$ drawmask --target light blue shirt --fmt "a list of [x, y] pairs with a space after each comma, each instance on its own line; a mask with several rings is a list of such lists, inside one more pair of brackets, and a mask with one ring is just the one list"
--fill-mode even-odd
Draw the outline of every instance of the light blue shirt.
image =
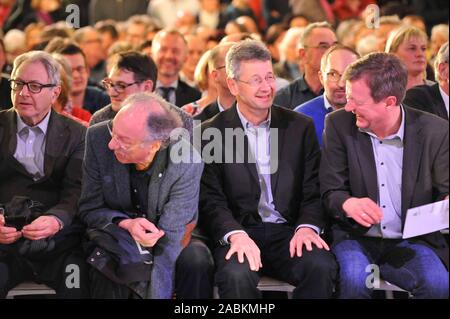
[[14, 156], [18, 162], [22, 164], [28, 173], [30, 173], [35, 181], [39, 180], [45, 175], [44, 170], [45, 143], [49, 120], [51, 112], [49, 112], [40, 123], [33, 127], [28, 126], [17, 113], [16, 117], [17, 121], [17, 144]]
[[[237, 107], [237, 112], [240, 119], [249, 143], [250, 150], [256, 163], [261, 194], [258, 205], [258, 212], [261, 218], [264, 223], [273, 223], [278, 224], [287, 223], [287, 220], [275, 209], [273, 195], [271, 185], [271, 177], [270, 156], [271, 152], [270, 135], [270, 129], [271, 113], [269, 113], [268, 119], [257, 126], [255, 126], [246, 119], [240, 111], [238, 104]], [[313, 229], [318, 233], [320, 233], [320, 229], [313, 225], [305, 224], [297, 227], [297, 229], [304, 227], [308, 227]], [[228, 243], [228, 239], [232, 234], [243, 232], [242, 230], [228, 232], [224, 237], [224, 241]]]
[[[400, 127], [396, 133], [383, 139], [379, 139], [375, 134], [367, 131], [361, 130], [369, 135], [371, 139], [376, 167], [377, 175], [378, 197], [378, 204], [383, 212], [383, 218], [380, 224], [372, 226], [366, 235], [370, 237], [380, 237], [394, 239], [402, 238], [401, 203], [403, 155], [404, 149], [404, 139], [405, 115], [403, 107], [401, 107], [401, 113], [402, 119]], [[416, 160], [414, 159], [405, 159], [408, 160]]]

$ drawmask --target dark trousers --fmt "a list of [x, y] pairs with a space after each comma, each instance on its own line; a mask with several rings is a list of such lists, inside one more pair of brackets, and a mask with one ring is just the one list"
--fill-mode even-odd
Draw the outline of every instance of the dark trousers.
[[264, 223], [255, 227], [247, 228], [246, 232], [255, 242], [261, 252], [262, 267], [259, 272], [251, 271], [247, 259], [243, 264], [239, 263], [235, 253], [228, 262], [225, 258], [230, 246], [219, 246], [214, 251], [214, 258], [217, 268], [215, 281], [218, 287], [220, 297], [227, 299], [252, 299], [261, 298], [261, 294], [257, 288], [260, 277], [266, 275], [287, 282], [296, 287], [293, 293], [293, 298], [304, 299], [320, 299], [332, 297], [334, 285], [337, 275], [337, 265], [333, 255], [328, 251], [314, 247], [312, 251], [303, 250], [302, 257], [290, 258], [289, 244], [294, 234], [293, 228], [283, 224]]
[[192, 238], [188, 246], [184, 248], [177, 260], [176, 269], [176, 293], [177, 299], [207, 299], [212, 298], [213, 294], [214, 278], [214, 263], [212, 255], [207, 245], [201, 239]]
[[57, 298], [66, 299], [73, 299], [90, 298], [89, 289], [88, 266], [85, 262], [85, 258], [81, 250], [76, 250], [59, 256], [52, 256], [45, 260], [31, 261], [13, 253], [0, 260], [0, 298], [5, 298], [8, 292], [13, 288], [19, 284], [26, 281], [32, 281], [45, 284], [55, 290]]
[[94, 268], [90, 268], [91, 291], [91, 295], [93, 299], [139, 299], [136, 295], [132, 290], [125, 285], [119, 284], [114, 282], [102, 274], [101, 272]]

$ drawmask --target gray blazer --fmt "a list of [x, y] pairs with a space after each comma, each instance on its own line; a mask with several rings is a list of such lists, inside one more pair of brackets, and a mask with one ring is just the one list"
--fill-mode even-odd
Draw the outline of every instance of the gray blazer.
[[[158, 299], [172, 298], [174, 284], [175, 262], [184, 245], [189, 237], [189, 231], [197, 221], [198, 213], [199, 187], [203, 166], [200, 156], [185, 140], [181, 141], [158, 153], [154, 161], [154, 168], [149, 186], [149, 193], [147, 218], [152, 221], [155, 214], [159, 216], [157, 227], [165, 232], [165, 236], [159, 240], [154, 249], [154, 261], [151, 278], [151, 282], [147, 297]], [[118, 162], [113, 153], [108, 147], [110, 136], [107, 127], [107, 121], [89, 127], [86, 138], [86, 148], [83, 167], [83, 184], [82, 193], [79, 205], [81, 218], [85, 221], [89, 228], [101, 228], [112, 222], [116, 218], [129, 218], [126, 212], [131, 206], [129, 170], [126, 166]], [[189, 150], [181, 153], [182, 163], [172, 161], [171, 152], [180, 155], [176, 150], [181, 148]]]

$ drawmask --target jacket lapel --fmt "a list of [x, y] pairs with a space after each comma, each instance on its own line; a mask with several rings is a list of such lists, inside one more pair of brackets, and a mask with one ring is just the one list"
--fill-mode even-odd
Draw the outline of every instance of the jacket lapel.
[[368, 195], [374, 202], [378, 203], [378, 198], [377, 179], [376, 168], [372, 145], [370, 137], [366, 134], [359, 131], [358, 127], [355, 124], [352, 129], [355, 137], [356, 134], [356, 140], [354, 140], [354, 146], [361, 170], [361, 171]]
[[413, 115], [405, 107], [405, 123], [404, 146], [402, 178], [402, 221], [405, 221], [407, 209], [410, 205], [416, 184], [417, 176], [421, 164], [423, 148], [423, 137], [421, 133], [422, 128]]
[[61, 115], [57, 114], [55, 111], [51, 110], [46, 139], [45, 153], [44, 160], [44, 168], [45, 180], [51, 176], [57, 158], [64, 154], [64, 148], [67, 144], [70, 138], [69, 131], [66, 126], [65, 122], [61, 120]]
[[[277, 198], [276, 194], [276, 190], [281, 189], [277, 187], [279, 178], [280, 168], [281, 163], [280, 159], [285, 158], [282, 155], [283, 151], [285, 138], [284, 138], [286, 131], [287, 127], [287, 123], [281, 119], [278, 109], [272, 106], [271, 111], [271, 122], [270, 126], [271, 130], [270, 135], [270, 158], [271, 172], [274, 172], [271, 176], [271, 185], [273, 197]], [[274, 134], [275, 129], [277, 133]], [[275, 145], [277, 146], [275, 149]]]
[[[248, 137], [244, 134], [244, 154], [240, 153], [241, 149], [240, 147], [234, 147], [232, 151], [236, 153], [234, 156], [240, 159], [244, 159], [244, 164], [251, 175], [255, 182], [259, 185], [259, 179], [256, 166], [256, 161], [251, 151], [250, 153]], [[230, 111], [226, 113], [225, 121], [226, 123], [225, 128], [240, 129], [245, 132], [244, 127], [243, 129], [242, 123], [237, 112], [237, 108], [236, 103]], [[225, 137], [225, 129], [223, 132]], [[234, 141], [232, 145], [235, 145]], [[225, 147], [225, 151], [229, 151], [226, 149]]]
[[432, 88], [433, 92], [432, 97], [434, 101], [434, 105], [436, 110], [436, 115], [448, 120], [449, 119], [448, 114], [446, 110], [445, 104], [442, 98], [441, 93], [439, 88], [439, 84], [436, 84], [432, 86]]
[[21, 163], [18, 162], [14, 156], [16, 150], [17, 142], [17, 133], [16, 135], [17, 128], [16, 111], [12, 108], [7, 111], [6, 118], [7, 119], [5, 123], [0, 123], [0, 141], [9, 141], [6, 143], [1, 143], [2, 147], [1, 151], [5, 154], [6, 163], [10, 165], [12, 168], [21, 173], [28, 176], [31, 176], [26, 170]]
[[161, 185], [167, 166], [168, 162], [168, 158], [169, 148], [159, 151], [155, 158], [153, 171], [151, 177], [148, 190], [148, 205], [147, 218], [153, 223], [157, 224], [157, 217], [161, 214], [159, 204], [160, 206], [160, 200], [159, 200]]

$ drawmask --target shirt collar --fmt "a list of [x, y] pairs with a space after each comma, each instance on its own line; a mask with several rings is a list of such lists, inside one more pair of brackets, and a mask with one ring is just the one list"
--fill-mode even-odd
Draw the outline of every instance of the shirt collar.
[[29, 128], [29, 129], [38, 127], [45, 136], [47, 131], [51, 112], [51, 109], [41, 122], [37, 125], [33, 127], [28, 126], [21, 118], [17, 113], [17, 132], [21, 132], [24, 128]]
[[270, 128], [271, 118], [271, 110], [270, 108], [268, 118], [257, 126], [254, 125], [247, 120], [241, 112], [239, 108], [239, 106], [237, 103], [237, 112], [242, 124], [242, 125], [246, 131], [249, 128], [253, 127]]
[[157, 81], [156, 88], [165, 87], [170, 87], [175, 89], [176, 90], [178, 88], [179, 80], [178, 78], [177, 80], [171, 83], [170, 85], [166, 86], [162, 84], [158, 79]]
[[335, 109], [328, 100], [325, 94], [323, 95], [324, 99], [324, 106], [326, 110], [326, 111], [331, 112], [335, 110]]
[[222, 112], [226, 109], [221, 105], [219, 98], [217, 98], [217, 104], [220, 112]]
[[[391, 135], [384, 138], [383, 140], [390, 140], [398, 138], [399, 139], [402, 141], [404, 140], [405, 119], [405, 112], [403, 106], [399, 106], [401, 110], [401, 117], [402, 117], [400, 126], [397, 132]], [[366, 133], [371, 136], [375, 138], [379, 139], [375, 134], [370, 131], [366, 129], [358, 129], [362, 132]]]

